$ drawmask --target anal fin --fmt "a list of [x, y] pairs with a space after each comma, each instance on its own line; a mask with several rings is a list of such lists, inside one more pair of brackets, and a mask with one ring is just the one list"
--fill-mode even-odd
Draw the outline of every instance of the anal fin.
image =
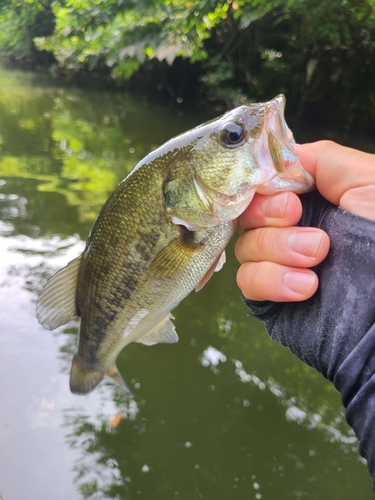
[[158, 343], [176, 343], [179, 339], [174, 325], [170, 319], [174, 319], [171, 313], [168, 313], [165, 317], [150, 330], [145, 334], [141, 337], [135, 341], [149, 346], [154, 345]]

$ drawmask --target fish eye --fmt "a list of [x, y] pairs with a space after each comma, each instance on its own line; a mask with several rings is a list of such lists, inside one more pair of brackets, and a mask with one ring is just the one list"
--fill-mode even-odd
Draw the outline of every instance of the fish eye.
[[246, 132], [244, 128], [241, 124], [234, 122], [228, 124], [221, 130], [220, 134], [220, 138], [223, 144], [227, 146], [232, 147], [238, 146], [242, 144], [246, 137]]

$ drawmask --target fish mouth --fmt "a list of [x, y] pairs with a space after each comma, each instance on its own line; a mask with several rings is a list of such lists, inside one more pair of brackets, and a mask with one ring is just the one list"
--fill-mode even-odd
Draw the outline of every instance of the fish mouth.
[[304, 170], [297, 156], [294, 152], [293, 145], [295, 141], [291, 131], [286, 123], [284, 115], [285, 103], [285, 96], [281, 94], [265, 104], [264, 114], [263, 127], [258, 140], [254, 141], [254, 158], [256, 158], [258, 166], [263, 172], [262, 180], [256, 188], [256, 192], [264, 195], [268, 195], [285, 190], [290, 190], [298, 194], [310, 191], [314, 188], [315, 182], [313, 178], [308, 172]]

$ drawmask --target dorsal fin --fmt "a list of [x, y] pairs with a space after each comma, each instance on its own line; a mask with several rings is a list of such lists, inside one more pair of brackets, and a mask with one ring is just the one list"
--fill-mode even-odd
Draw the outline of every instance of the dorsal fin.
[[171, 321], [173, 318], [172, 314], [168, 313], [161, 321], [145, 334], [141, 337], [135, 341], [149, 346], [154, 345], [158, 343], [176, 343], [179, 339], [175, 329], [174, 325]]
[[79, 268], [82, 260], [82, 255], [73, 260], [65, 267], [55, 273], [43, 290], [37, 301], [36, 310], [37, 319], [42, 326], [48, 330], [52, 330], [66, 323], [77, 316], [76, 299], [77, 280]]

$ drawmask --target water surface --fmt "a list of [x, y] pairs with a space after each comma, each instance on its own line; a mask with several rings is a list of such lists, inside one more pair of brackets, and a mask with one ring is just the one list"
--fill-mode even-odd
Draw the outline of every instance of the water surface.
[[118, 367], [136, 395], [132, 401], [108, 381], [86, 397], [71, 395], [68, 380], [72, 355], [76, 347], [78, 322], [72, 322], [54, 332], [45, 331], [36, 321], [34, 309], [37, 296], [51, 274], [81, 252], [91, 224], [113, 187], [148, 152], [169, 138], [213, 116], [180, 104], [162, 106], [133, 95], [62, 86], [44, 76], [0, 70], [0, 495], [6, 500], [145, 499], [149, 500], [310, 499], [338, 498], [345, 500], [373, 498], [370, 478], [357, 450], [358, 442], [346, 422], [338, 393], [323, 377], [291, 355], [288, 350], [270, 340], [259, 322], [249, 316], [235, 284], [236, 262], [229, 247], [227, 265], [197, 294], [191, 293], [174, 312], [180, 343], [148, 347], [138, 344], [129, 345], [118, 357]]

